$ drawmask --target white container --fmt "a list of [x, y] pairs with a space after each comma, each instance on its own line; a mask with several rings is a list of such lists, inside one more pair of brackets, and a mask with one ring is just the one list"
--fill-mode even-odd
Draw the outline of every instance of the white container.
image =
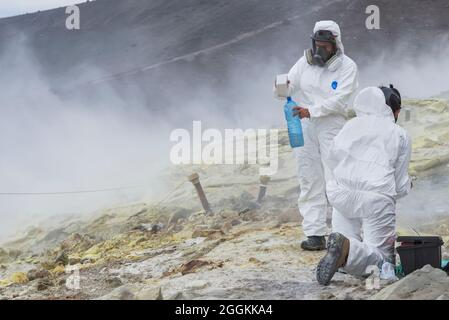
[[276, 77], [275, 84], [276, 93], [278, 97], [288, 97], [289, 92], [288, 83], [288, 75], [286, 74], [281, 74]]

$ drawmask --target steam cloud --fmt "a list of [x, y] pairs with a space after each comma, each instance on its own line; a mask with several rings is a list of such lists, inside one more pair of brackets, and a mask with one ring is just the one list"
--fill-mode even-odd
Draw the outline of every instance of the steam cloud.
[[[7, 46], [0, 55], [0, 82], [2, 86], [2, 99], [0, 123], [0, 192], [33, 192], [87, 190], [123, 186], [140, 186], [140, 189], [94, 194], [52, 196], [0, 196], [0, 236], [14, 231], [16, 226], [30, 223], [33, 219], [69, 213], [87, 212], [106, 206], [110, 207], [117, 203], [157, 198], [164, 190], [164, 180], [155, 180], [168, 163], [170, 146], [169, 132], [181, 124], [187, 129], [191, 129], [191, 120], [201, 120], [206, 127], [225, 128], [265, 128], [284, 125], [281, 103], [272, 97], [272, 82], [276, 74], [285, 73], [305, 48], [290, 48], [287, 53], [294, 60], [287, 62], [275, 57], [268, 61], [253, 57], [250, 64], [243, 62], [237, 63], [227, 70], [225, 85], [219, 90], [205, 85], [192, 95], [185, 87], [170, 87], [167, 91], [169, 109], [176, 111], [176, 120], [185, 119], [181, 122], [155, 116], [142, 98], [115, 95], [112, 89], [106, 92], [99, 92], [88, 105], [81, 103], [74, 92], [70, 100], [63, 99], [52, 91], [44, 72], [28, 47], [26, 37], [22, 38]], [[369, 63], [359, 64], [361, 86], [394, 83], [406, 97], [428, 97], [449, 90], [449, 85], [446, 78], [449, 73], [448, 47], [426, 48], [421, 55], [411, 57], [403, 53], [398, 42], [398, 48], [373, 57]], [[88, 66], [91, 77], [85, 73], [79, 75], [80, 79], [95, 77], [99, 72], [95, 67]], [[189, 80], [189, 74], [180, 72], [177, 76]], [[185, 95], [194, 98], [184, 99]]]

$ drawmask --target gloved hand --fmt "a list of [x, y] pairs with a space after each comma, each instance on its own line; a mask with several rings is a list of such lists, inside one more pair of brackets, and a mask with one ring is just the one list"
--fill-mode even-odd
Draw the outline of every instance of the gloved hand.
[[306, 118], [310, 118], [310, 116], [309, 109], [297, 106], [293, 108], [293, 116], [299, 116], [300, 118], [301, 119]]

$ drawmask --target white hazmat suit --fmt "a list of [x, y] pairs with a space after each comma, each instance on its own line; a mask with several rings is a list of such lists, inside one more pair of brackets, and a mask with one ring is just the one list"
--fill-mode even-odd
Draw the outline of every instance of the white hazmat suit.
[[328, 168], [327, 159], [331, 142], [346, 122], [347, 112], [347, 105], [352, 95], [358, 87], [357, 74], [357, 67], [353, 60], [345, 55], [339, 25], [332, 21], [318, 21], [314, 28], [314, 33], [320, 30], [331, 31], [336, 38], [337, 53], [322, 67], [312, 64], [308, 58], [309, 49], [291, 69], [288, 74], [289, 85], [288, 96], [292, 96], [299, 106], [309, 109], [310, 119], [306, 118], [301, 119], [304, 137], [304, 146], [294, 149], [298, 165], [298, 175], [301, 193], [298, 202], [300, 212], [303, 217], [303, 230], [306, 236], [324, 236], [327, 232], [326, 219], [329, 205], [326, 195], [326, 181], [330, 179], [330, 172]]
[[[411, 181], [408, 175], [408, 169], [411, 153], [411, 141], [405, 130], [396, 124], [391, 108], [386, 104], [385, 97], [380, 88], [370, 87], [361, 91], [357, 96], [354, 102], [354, 106], [357, 116], [349, 121], [335, 138], [329, 154], [329, 164], [332, 171], [333, 177], [327, 184], [327, 193], [330, 204], [334, 207], [333, 218], [333, 231], [342, 234], [350, 240], [350, 251], [344, 270], [352, 275], [363, 275], [370, 272], [366, 269], [371, 266], [382, 268], [384, 262], [394, 263], [394, 245], [396, 236], [395, 215], [395, 209], [396, 199], [405, 196], [411, 188]], [[363, 231], [363, 243], [361, 235]]]

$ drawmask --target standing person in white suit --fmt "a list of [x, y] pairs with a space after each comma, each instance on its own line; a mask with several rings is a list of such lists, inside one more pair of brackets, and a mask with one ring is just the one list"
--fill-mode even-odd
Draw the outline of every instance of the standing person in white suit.
[[294, 112], [302, 119], [302, 125], [304, 137], [304, 146], [294, 149], [298, 165], [298, 175], [300, 187], [300, 193], [298, 204], [300, 212], [303, 217], [303, 231], [308, 238], [301, 243], [302, 250], [324, 250], [326, 246], [325, 236], [327, 232], [326, 218], [329, 206], [325, 189], [326, 181], [330, 180], [330, 172], [328, 168], [327, 159], [331, 142], [346, 122], [348, 102], [358, 86], [357, 75], [357, 67], [353, 60], [345, 55], [339, 25], [332, 21], [320, 21], [315, 24], [312, 39], [313, 48], [305, 51], [304, 55], [291, 69], [288, 74], [288, 96], [296, 95], [295, 100], [299, 103]]
[[354, 102], [354, 106], [357, 116], [349, 121], [335, 138], [329, 154], [329, 162], [334, 178], [327, 183], [327, 193], [330, 203], [334, 207], [333, 220], [333, 231], [328, 240], [328, 251], [325, 257], [319, 262], [316, 273], [319, 284], [327, 285], [339, 267], [351, 275], [362, 276], [370, 271], [366, 268], [373, 266], [377, 267], [382, 271], [389, 270], [394, 278], [394, 246], [396, 237], [395, 210], [396, 200], [408, 194], [413, 184], [408, 174], [408, 168], [411, 155], [411, 141], [405, 130], [396, 124], [401, 107], [400, 92], [391, 85], [388, 87], [368, 87], [358, 94]]

